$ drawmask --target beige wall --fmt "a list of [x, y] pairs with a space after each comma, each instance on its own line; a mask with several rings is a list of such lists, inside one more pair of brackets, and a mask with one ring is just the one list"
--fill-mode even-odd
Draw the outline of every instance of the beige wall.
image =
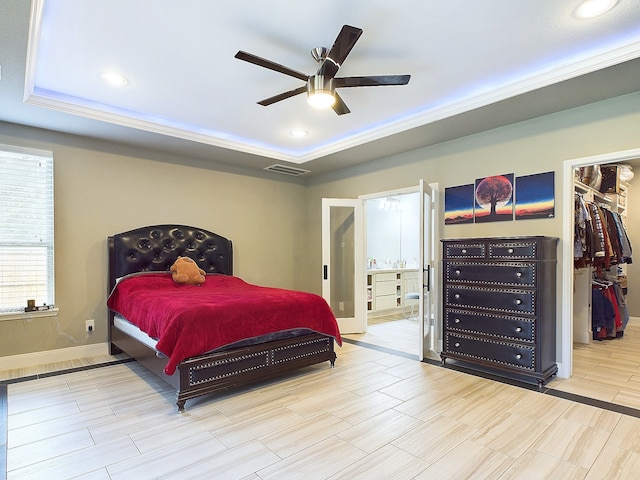
[[[443, 226], [442, 238], [508, 235], [537, 235], [562, 236], [562, 205], [566, 197], [562, 191], [562, 167], [565, 160], [640, 147], [640, 94], [633, 94], [516, 124], [399, 155], [369, 164], [366, 169], [357, 167], [340, 171], [341, 179], [334, 175], [312, 178], [306, 192], [308, 200], [308, 244], [313, 255], [309, 259], [309, 270], [320, 272], [320, 221], [322, 197], [353, 198], [361, 195], [417, 185], [421, 177], [428, 183], [439, 183], [442, 203], [445, 188], [474, 182], [476, 178], [513, 172], [516, 176], [555, 171], [556, 218], [492, 223]], [[319, 275], [310, 279], [313, 283], [308, 289], [320, 290], [321, 280]]]
[[[321, 292], [321, 197], [349, 197], [417, 185], [420, 178], [439, 183], [442, 195], [445, 187], [469, 183], [480, 177], [508, 173], [518, 176], [555, 170], [556, 218], [444, 227], [442, 231], [445, 238], [510, 235], [545, 235], [561, 237], [563, 224], [562, 207], [565, 196], [561, 190], [563, 160], [640, 147], [640, 93], [626, 96], [516, 124], [310, 179], [306, 187], [289, 181], [277, 181], [208, 168], [194, 160], [187, 166], [174, 165], [169, 157], [160, 153], [138, 151], [111, 144], [93, 143], [83, 139], [9, 125], [0, 125], [0, 143], [52, 150], [55, 158], [56, 242], [56, 302], [61, 311], [56, 319], [0, 321], [0, 357], [106, 341], [106, 237], [110, 234], [153, 223], [184, 223], [211, 229], [234, 240], [236, 274], [251, 282]], [[84, 320], [95, 318], [97, 331], [88, 339], [84, 332]], [[562, 300], [559, 287], [558, 317]]]
[[[161, 223], [177, 223], [207, 228], [234, 241], [234, 265], [236, 274], [253, 283], [289, 288], [298, 288], [303, 270], [297, 267], [303, 255], [305, 202], [304, 186], [287, 181], [276, 181], [212, 170], [197, 166], [177, 166], [162, 154], [127, 150], [115, 145], [88, 142], [79, 138], [8, 125], [0, 123], [0, 143], [50, 150], [54, 153], [55, 212], [55, 266], [56, 306], [60, 309], [58, 318], [0, 321], [0, 356], [5, 356], [96, 343], [106, 342], [106, 318], [107, 276], [106, 237], [111, 234], [146, 225]], [[89, 338], [84, 331], [85, 319], [95, 318], [96, 330]]]
[[[313, 179], [307, 189], [308, 207], [308, 242], [310, 253], [308, 271], [321, 272], [320, 230], [321, 197], [354, 198], [361, 195], [417, 185], [421, 177], [428, 183], [439, 183], [442, 204], [445, 187], [473, 183], [476, 178], [513, 172], [516, 176], [555, 171], [555, 218], [479, 224], [444, 226], [441, 231], [444, 238], [491, 236], [540, 235], [562, 237], [563, 222], [572, 222], [572, 218], [562, 219], [563, 203], [568, 196], [562, 190], [563, 161], [571, 159], [640, 147], [640, 94], [633, 94], [474, 135], [378, 161], [368, 166], [368, 169], [354, 168], [340, 172], [342, 178], [332, 175]], [[558, 327], [558, 360], [562, 359], [562, 322], [571, 320], [562, 319], [562, 242], [572, 242], [571, 238], [561, 240], [558, 250], [557, 309]], [[319, 274], [310, 279], [313, 283], [307, 287], [318, 291], [322, 286]], [[567, 198], [572, 202], [572, 191]]]

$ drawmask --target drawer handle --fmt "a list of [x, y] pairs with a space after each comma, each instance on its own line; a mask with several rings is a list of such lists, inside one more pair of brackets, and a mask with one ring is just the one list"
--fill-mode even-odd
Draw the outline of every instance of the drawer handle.
[[521, 272], [517, 272], [516, 275], [518, 277], [522, 277], [522, 273]]
[[521, 327], [517, 327], [515, 330], [517, 333], [518, 331], [518, 333], [522, 331], [522, 328]]
[[467, 253], [467, 249], [463, 249], [460, 251], [464, 254], [466, 254]]
[[459, 270], [455, 270], [455, 274], [458, 275], [460, 275], [461, 271]]
[[460, 343], [457, 342], [453, 345], [456, 347], [460, 347]]
[[517, 299], [516, 298], [515, 303], [518, 305], [522, 304], [522, 300], [521, 299]]
[[516, 354], [515, 358], [516, 357], [517, 360], [518, 358], [518, 360], [522, 358], [522, 355], [520, 354]]
[[510, 248], [506, 251], [510, 254], [512, 254], [514, 252], [513, 248]]
[[454, 323], [460, 323], [460, 319], [459, 318], [455, 318]]
[[456, 294], [455, 293], [454, 298], [459, 299], [460, 298], [460, 294]]

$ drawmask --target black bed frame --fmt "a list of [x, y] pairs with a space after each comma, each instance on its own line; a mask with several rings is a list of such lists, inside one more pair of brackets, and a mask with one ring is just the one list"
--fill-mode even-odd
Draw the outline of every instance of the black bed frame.
[[[110, 354], [125, 352], [177, 389], [177, 410], [183, 411], [186, 400], [234, 387], [239, 387], [288, 373], [301, 368], [329, 360], [333, 367], [336, 357], [333, 337], [317, 334], [306, 335], [192, 357], [181, 362], [173, 375], [169, 376], [163, 373], [167, 360], [155, 350], [117, 328], [114, 323], [114, 311], [108, 310], [109, 322], [108, 337]], [[233, 274], [233, 250], [231, 241], [217, 234], [198, 228], [181, 225], [156, 225], [135, 229], [108, 237], [108, 288], [110, 293], [118, 278], [128, 274], [144, 271], [167, 271], [179, 256], [189, 256], [208, 274]]]

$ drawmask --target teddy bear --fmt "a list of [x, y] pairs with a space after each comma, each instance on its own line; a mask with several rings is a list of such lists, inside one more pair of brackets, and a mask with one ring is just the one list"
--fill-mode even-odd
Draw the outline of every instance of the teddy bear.
[[172, 278], [177, 284], [200, 285], [205, 282], [205, 271], [198, 267], [195, 261], [188, 257], [178, 257], [170, 268], [170, 272], [172, 273]]

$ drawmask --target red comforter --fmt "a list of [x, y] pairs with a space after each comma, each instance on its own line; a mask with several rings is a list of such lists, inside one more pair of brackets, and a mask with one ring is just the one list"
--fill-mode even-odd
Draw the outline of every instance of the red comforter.
[[125, 277], [118, 283], [108, 298], [107, 305], [150, 336], [158, 339], [156, 348], [169, 359], [164, 371], [171, 376], [181, 361], [242, 340], [282, 331], [305, 328], [333, 337], [340, 346], [341, 338], [334, 314], [324, 299], [314, 294], [290, 290], [252, 285], [237, 277], [224, 275], [208, 275], [204, 284], [200, 286], [176, 284], [168, 272], [135, 274]]

